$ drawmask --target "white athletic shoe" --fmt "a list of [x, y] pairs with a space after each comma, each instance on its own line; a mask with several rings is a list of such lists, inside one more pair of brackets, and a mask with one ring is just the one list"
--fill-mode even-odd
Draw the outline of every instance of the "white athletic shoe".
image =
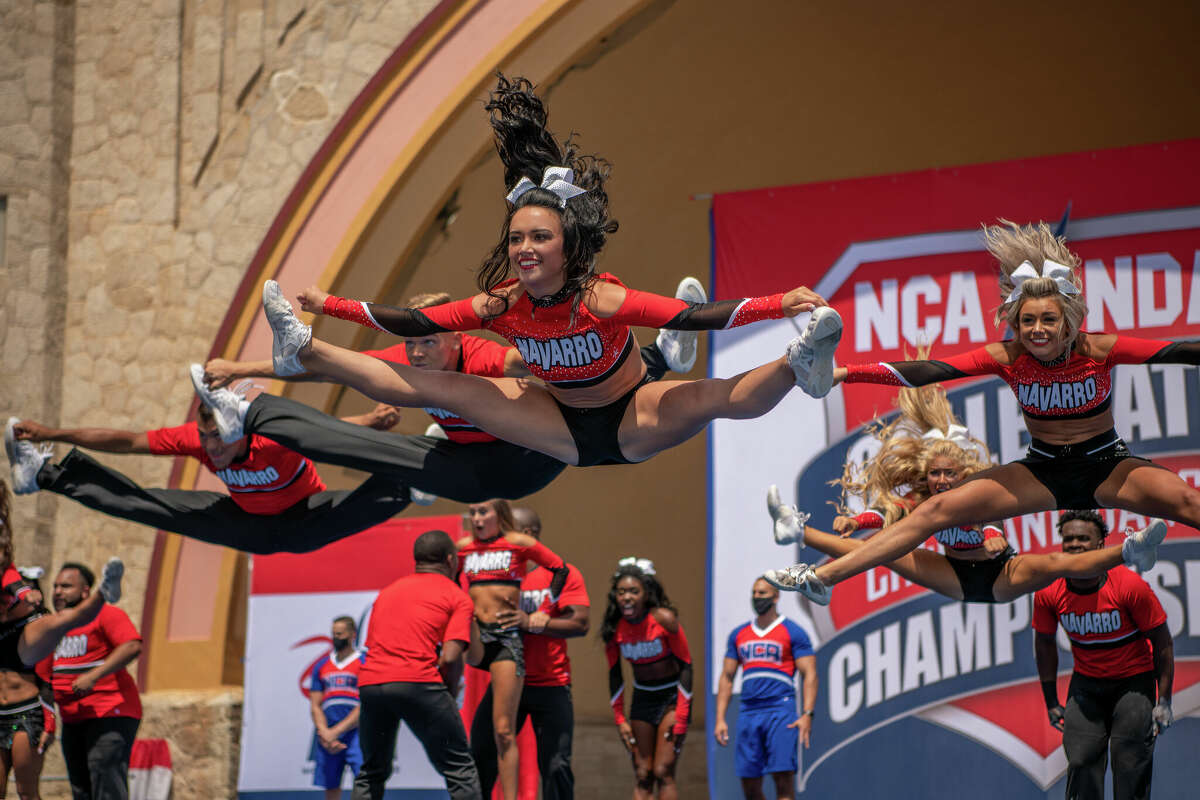
[[1156, 564], [1158, 546], [1164, 539], [1167, 532], [1167, 523], [1161, 519], [1154, 519], [1147, 527], [1127, 536], [1122, 546], [1122, 556], [1126, 565], [1140, 572], [1145, 572]]
[[799, 512], [795, 506], [782, 503], [777, 485], [771, 485], [768, 490], [767, 497], [767, 506], [774, 523], [773, 528], [775, 541], [779, 545], [787, 545], [797, 543], [803, 545], [806, 524], [811, 515], [803, 512]]
[[841, 317], [835, 309], [824, 306], [815, 309], [805, 330], [788, 344], [786, 352], [788, 362], [794, 372], [796, 385], [814, 398], [824, 397], [833, 386], [833, 356], [841, 337], [843, 325]]
[[48, 443], [38, 447], [33, 442], [17, 439], [14, 428], [21, 421], [16, 417], [10, 417], [7, 422], [4, 435], [5, 448], [11, 467], [13, 493], [20, 495], [38, 492], [37, 475], [42, 466], [52, 456], [52, 446]]
[[780, 590], [799, 592], [816, 604], [826, 606], [830, 604], [832, 591], [816, 575], [814, 570], [809, 564], [801, 563], [781, 570], [769, 570], [762, 574], [766, 581]]
[[114, 556], [107, 561], [103, 568], [99, 590], [107, 603], [117, 603], [122, 596], [121, 583], [124, 571], [124, 566], [121, 559]]
[[243, 397], [248, 390], [254, 386], [253, 382], [248, 380], [241, 381], [231, 389], [210, 389], [204, 379], [204, 365], [195, 363], [190, 366], [190, 375], [195, 391], [202, 403], [212, 411], [223, 442], [228, 443], [236, 441], [244, 436], [244, 419], [250, 403]]
[[[428, 506], [438, 499], [438, 496], [432, 493], [424, 492], [410, 487], [409, 491], [411, 500], [415, 504], [422, 506]], [[425, 436], [438, 439], [449, 439], [443, 428], [438, 423], [431, 423], [424, 433]]]
[[[694, 367], [698, 350], [698, 331], [687, 331], [660, 329], [656, 343], [671, 371], [681, 374], [689, 373]], [[689, 303], [705, 303], [709, 300], [703, 284], [697, 279], [689, 276], [682, 279], [677, 288], [675, 297]]]
[[298, 320], [290, 303], [284, 296], [277, 282], [269, 279], [263, 285], [263, 307], [274, 336], [272, 352], [273, 367], [276, 374], [282, 376], [301, 374], [306, 371], [299, 359], [299, 352], [310, 344], [312, 336], [311, 326], [305, 325]]

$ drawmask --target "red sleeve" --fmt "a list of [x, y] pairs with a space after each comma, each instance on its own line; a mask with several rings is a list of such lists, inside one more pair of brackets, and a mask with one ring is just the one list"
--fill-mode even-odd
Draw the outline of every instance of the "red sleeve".
[[418, 336], [432, 333], [456, 330], [472, 330], [484, 328], [483, 322], [473, 310], [473, 299], [469, 298], [441, 305], [418, 309], [401, 308], [360, 301], [329, 295], [324, 301], [322, 310], [325, 315], [354, 322], [369, 328], [402, 336]]
[[984, 540], [1000, 537], [1003, 538], [1005, 535], [1002, 529], [993, 524], [988, 524], [983, 527], [983, 536]]
[[736, 327], [762, 320], [783, 318], [782, 294], [731, 301], [722, 301], [692, 306], [677, 298], [669, 298], [627, 287], [625, 300], [611, 319], [615, 323], [650, 327], [690, 329], [716, 329]]
[[1159, 600], [1147, 583], [1138, 576], [1132, 574], [1127, 577], [1127, 586], [1125, 602], [1130, 610], [1133, 621], [1141, 632], [1147, 632], [1165, 623], [1167, 618]]
[[875, 529], [882, 528], [884, 523], [884, 517], [882, 513], [874, 509], [869, 509], [853, 517], [857, 525], [857, 529]]
[[455, 590], [456, 586], [449, 589], [453, 598], [453, 606], [443, 639], [444, 642], [456, 640], [467, 642], [471, 642], [471, 622], [474, 612], [473, 605], [468, 597], [461, 589]]
[[1058, 614], [1054, 607], [1054, 590], [1058, 585], [1057, 581], [1050, 586], [1035, 592], [1032, 626], [1037, 633], [1054, 636], [1058, 625]]
[[536, 541], [533, 545], [523, 547], [524, 557], [534, 561], [537, 564], [550, 570], [559, 570], [564, 568], [565, 564], [564, 560], [540, 542]]
[[590, 601], [582, 574], [575, 566], [568, 564], [568, 577], [557, 603], [558, 607], [563, 608], [570, 606], [590, 607]]
[[615, 723], [619, 726], [627, 721], [624, 711], [624, 681], [619, 662], [620, 658], [619, 648], [614, 639], [605, 643], [605, 652], [609, 668], [610, 705], [612, 709]]
[[113, 648], [130, 641], [140, 641], [141, 637], [128, 616], [123, 610], [111, 605], [106, 605], [97, 616], [97, 624]]
[[677, 622], [675, 632], [673, 633], [664, 627], [667, 635], [667, 641], [674, 656], [683, 662], [690, 664], [691, 662], [689, 646], [682, 625]]
[[379, 350], [372, 350], [360, 351], [364, 354], [390, 363], [409, 364], [405, 344], [398, 344]]
[[1169, 341], [1145, 339], [1118, 335], [1108, 355], [1106, 363], [1110, 365], [1125, 364], [1142, 364], [1151, 361], [1159, 352], [1175, 343]]
[[462, 336], [463, 372], [467, 374], [488, 377], [504, 377], [505, 358], [508, 351], [514, 348], [480, 337], [468, 335]]
[[45, 683], [50, 683], [52, 678], [53, 653], [35, 665], [35, 672]]
[[445, 329], [455, 331], [476, 330], [484, 328], [484, 322], [473, 309], [473, 297], [435, 306], [420, 309], [433, 323]]
[[39, 697], [39, 702], [42, 708], [43, 716], [44, 733], [55, 734], [57, 729], [56, 722], [56, 716], [52, 705], [48, 704], [45, 700]]
[[205, 453], [200, 442], [197, 424], [193, 422], [179, 426], [148, 431], [146, 435], [151, 453], [159, 455], [174, 455], [199, 456]]

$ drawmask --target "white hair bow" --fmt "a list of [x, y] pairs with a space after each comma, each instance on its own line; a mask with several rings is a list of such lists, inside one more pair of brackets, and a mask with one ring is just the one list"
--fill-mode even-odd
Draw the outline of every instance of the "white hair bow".
[[1030, 261], [1026, 260], [1014, 271], [1010, 277], [1014, 287], [1006, 302], [1010, 304], [1021, 296], [1023, 283], [1027, 280], [1041, 277], [1052, 278], [1057, 285], [1060, 293], [1064, 295], [1071, 295], [1078, 294], [1079, 290], [1072, 281], [1072, 273], [1071, 268], [1046, 258], [1040, 274]]
[[967, 428], [961, 425], [951, 424], [945, 432], [938, 428], [931, 428], [924, 433], [921, 438], [926, 441], [941, 440], [949, 441], [959, 446], [964, 449], [970, 449], [975, 447], [975, 443], [971, 440], [969, 432]]
[[652, 561], [646, 558], [628, 557], [618, 560], [618, 571], [623, 567], [632, 566], [638, 568], [644, 575], [656, 575], [655, 567]]
[[533, 188], [541, 188], [549, 191], [558, 196], [560, 208], [565, 208], [567, 201], [571, 198], [588, 191], [573, 184], [573, 170], [566, 167], [556, 167], [552, 166], [545, 169], [540, 187], [527, 177], [522, 177], [516, 185], [505, 197], [510, 204], [515, 204], [518, 198]]

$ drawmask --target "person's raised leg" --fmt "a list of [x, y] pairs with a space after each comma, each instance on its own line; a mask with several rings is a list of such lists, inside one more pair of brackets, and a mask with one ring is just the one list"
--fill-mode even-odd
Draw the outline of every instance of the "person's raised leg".
[[1193, 488], [1177, 474], [1163, 466], [1135, 458], [1128, 458], [1121, 462], [1095, 492], [1095, 497], [1100, 506], [1123, 509], [1150, 516], [1168, 519], [1194, 527], [1200, 527], [1200, 492]]
[[1124, 562], [1123, 548], [1120, 544], [1075, 554], [1060, 553], [1023, 554], [1012, 557], [992, 587], [996, 602], [1008, 602], [1022, 595], [1034, 592], [1049, 585], [1059, 578], [1087, 578], [1099, 576]]
[[46, 614], [30, 621], [23, 627], [18, 644], [18, 656], [26, 666], [31, 668], [54, 651], [60, 641], [69, 631], [87, 624], [94, 620], [106, 602], [118, 602], [121, 596], [121, 580], [124, 570], [123, 561], [113, 556], [104, 566], [98, 588], [76, 605], [53, 614]]
[[[947, 557], [919, 547], [910, 553], [888, 562], [886, 566], [908, 580], [952, 599], [961, 600], [963, 596], [960, 582]], [[824, 554], [836, 557], [847, 555], [866, 545], [868, 540], [845, 538], [806, 526], [803, 538], [804, 544]]]

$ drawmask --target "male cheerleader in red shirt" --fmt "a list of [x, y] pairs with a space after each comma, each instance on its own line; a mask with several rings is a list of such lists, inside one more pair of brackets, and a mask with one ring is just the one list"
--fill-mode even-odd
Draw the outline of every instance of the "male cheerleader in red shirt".
[[[1171, 697], [1174, 668], [1173, 643], [1162, 606], [1145, 580], [1122, 565], [1099, 577], [1087, 579], [1060, 579], [1035, 594], [1033, 619], [1036, 661], [1051, 725], [1063, 731], [1063, 744], [1068, 763], [1066, 797], [1072, 800], [1103, 800], [1104, 774], [1111, 748], [1114, 800], [1132, 800], [1150, 797], [1155, 736], [1172, 724]], [[1057, 522], [1064, 552], [1074, 553], [1101, 548], [1108, 531], [1102, 516], [1093, 511], [1066, 511]], [[1056, 684], [1058, 661], [1055, 632], [1060, 623], [1069, 637], [1074, 663], [1066, 708], [1059, 704]]]
[[[10, 419], [6, 430], [15, 494], [27, 494], [44, 488], [111, 516], [255, 554], [311, 551], [384, 521], [403, 510], [410, 501], [408, 488], [391, 477], [373, 476], [354, 490], [328, 490], [310, 460], [265, 437], [249, 435], [228, 444], [221, 441], [211, 410], [201, 404], [195, 421], [179, 426], [143, 432], [107, 429], [54, 429], [30, 420]], [[60, 441], [105, 452], [193, 456], [226, 484], [230, 495], [206, 491], [144, 488], [74, 448], [57, 465], [51, 461], [49, 448], [39, 451], [31, 442]]]
[[[62, 717], [61, 744], [74, 800], [125, 800], [128, 796], [128, 766], [132, 746], [143, 713], [136, 685], [125, 667], [141, 654], [141, 638], [125, 611], [107, 603], [91, 623], [69, 631], [58, 645], [52, 658], [38, 664], [38, 673], [51, 684]], [[65, 563], [53, 583], [53, 601], [56, 612], [75, 607], [90, 595], [95, 575], [84, 564]]]
[[420, 534], [413, 546], [415, 573], [398, 579], [380, 592], [372, 608], [366, 637], [367, 658], [358, 675], [360, 703], [359, 736], [364, 761], [353, 786], [352, 800], [382, 800], [385, 782], [391, 773], [397, 732], [402, 721], [422, 744], [432, 765], [445, 779], [451, 800], [482, 800], [478, 774], [455, 699], [448, 686], [457, 687], [462, 670], [462, 656], [471, 642], [474, 608], [470, 599], [453, 578], [459, 571], [456, 545], [447, 533], [435, 530]]
[[[499, 612], [497, 620], [502, 626], [522, 628], [525, 664], [525, 679], [519, 704], [516, 730], [520, 731], [529, 718], [535, 734], [543, 800], [569, 800], [574, 797], [574, 780], [571, 764], [574, 720], [571, 690], [571, 668], [566, 639], [583, 636], [588, 632], [590, 602], [582, 574], [574, 565], [567, 564], [568, 576], [554, 608], [549, 614], [539, 610], [550, 590], [553, 572], [531, 562], [521, 585], [520, 609]], [[471, 731], [472, 751], [479, 769], [484, 796], [490, 798], [498, 774], [492, 710], [493, 696], [490, 685], [476, 710]], [[513, 514], [518, 530], [540, 540], [541, 520], [532, 509], [514, 507]]]

